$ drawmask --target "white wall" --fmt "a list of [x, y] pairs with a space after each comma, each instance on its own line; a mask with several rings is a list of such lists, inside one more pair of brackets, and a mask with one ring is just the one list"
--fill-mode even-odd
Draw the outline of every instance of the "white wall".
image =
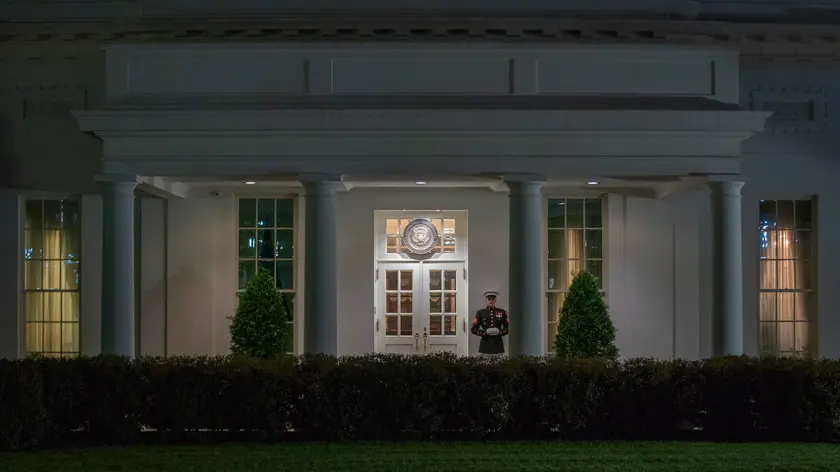
[[169, 355], [222, 354], [228, 352], [230, 342], [229, 325], [235, 310], [235, 294], [237, 290], [237, 236], [235, 199], [231, 197], [206, 198], [169, 201], [167, 224], [168, 233], [166, 254], [167, 288], [167, 329], [166, 350]]
[[698, 247], [699, 240], [698, 213], [692, 210], [697, 201], [692, 195], [659, 200], [611, 194], [607, 198], [605, 288], [612, 318], [617, 331], [616, 343], [623, 358], [645, 357], [666, 358], [699, 358], [701, 349], [701, 314], [699, 304], [700, 283]]
[[162, 199], [152, 198], [143, 198], [140, 206], [141, 210], [139, 231], [140, 237], [141, 256], [138, 262], [140, 275], [139, 294], [139, 311], [136, 315], [140, 317], [139, 326], [140, 330], [139, 337], [140, 341], [139, 352], [145, 356], [163, 356], [167, 355], [166, 330], [168, 309], [167, 302], [167, 226], [168, 222], [167, 213], [168, 202]]

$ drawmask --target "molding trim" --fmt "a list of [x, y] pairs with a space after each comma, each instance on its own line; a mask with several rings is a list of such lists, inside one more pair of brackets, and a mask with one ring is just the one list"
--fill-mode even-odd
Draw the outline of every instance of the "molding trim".
[[35, 44], [108, 44], [166, 42], [175, 43], [226, 42], [302, 42], [325, 41], [348, 42], [360, 41], [473, 42], [533, 42], [667, 44], [700, 45], [738, 50], [745, 56], [762, 57], [793, 57], [840, 60], [840, 29], [830, 24], [762, 23], [693, 20], [560, 18], [524, 16], [501, 18], [488, 15], [467, 17], [441, 13], [438, 17], [422, 16], [368, 15], [313, 16], [297, 15], [274, 17], [267, 15], [236, 19], [200, 18], [186, 19], [182, 17], [137, 19], [112, 17], [110, 21], [52, 21], [47, 29], [38, 22], [0, 23], [0, 43]]

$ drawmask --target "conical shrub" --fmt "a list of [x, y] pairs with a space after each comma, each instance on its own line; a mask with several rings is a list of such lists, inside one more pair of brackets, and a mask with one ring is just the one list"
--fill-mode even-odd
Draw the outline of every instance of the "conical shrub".
[[555, 356], [559, 358], [597, 358], [618, 359], [618, 350], [614, 344], [615, 338], [615, 329], [600, 291], [597, 277], [586, 271], [582, 271], [575, 275], [573, 279], [559, 315], [558, 330], [555, 340], [554, 349]]

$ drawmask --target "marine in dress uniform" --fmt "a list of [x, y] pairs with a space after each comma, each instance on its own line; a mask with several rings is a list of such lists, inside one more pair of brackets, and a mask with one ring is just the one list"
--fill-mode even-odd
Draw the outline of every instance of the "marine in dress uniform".
[[497, 291], [486, 291], [484, 294], [487, 304], [485, 308], [478, 310], [473, 321], [471, 330], [472, 334], [481, 337], [479, 348], [479, 353], [491, 355], [496, 354], [503, 354], [505, 350], [502, 338], [508, 334], [509, 326], [508, 316], [505, 310], [496, 307]]

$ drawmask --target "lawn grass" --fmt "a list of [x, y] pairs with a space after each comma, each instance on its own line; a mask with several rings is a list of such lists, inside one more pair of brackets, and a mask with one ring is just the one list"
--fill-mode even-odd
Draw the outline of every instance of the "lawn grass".
[[34, 472], [115, 472], [119, 471], [182, 472], [346, 471], [350, 472], [439, 471], [613, 471], [656, 472], [703, 471], [792, 471], [803, 472], [836, 470], [840, 461], [840, 446], [821, 444], [735, 444], [630, 442], [614, 443], [512, 443], [422, 443], [292, 444], [269, 445], [237, 444], [194, 446], [152, 446], [88, 448], [6, 453], [0, 454], [0, 470]]

